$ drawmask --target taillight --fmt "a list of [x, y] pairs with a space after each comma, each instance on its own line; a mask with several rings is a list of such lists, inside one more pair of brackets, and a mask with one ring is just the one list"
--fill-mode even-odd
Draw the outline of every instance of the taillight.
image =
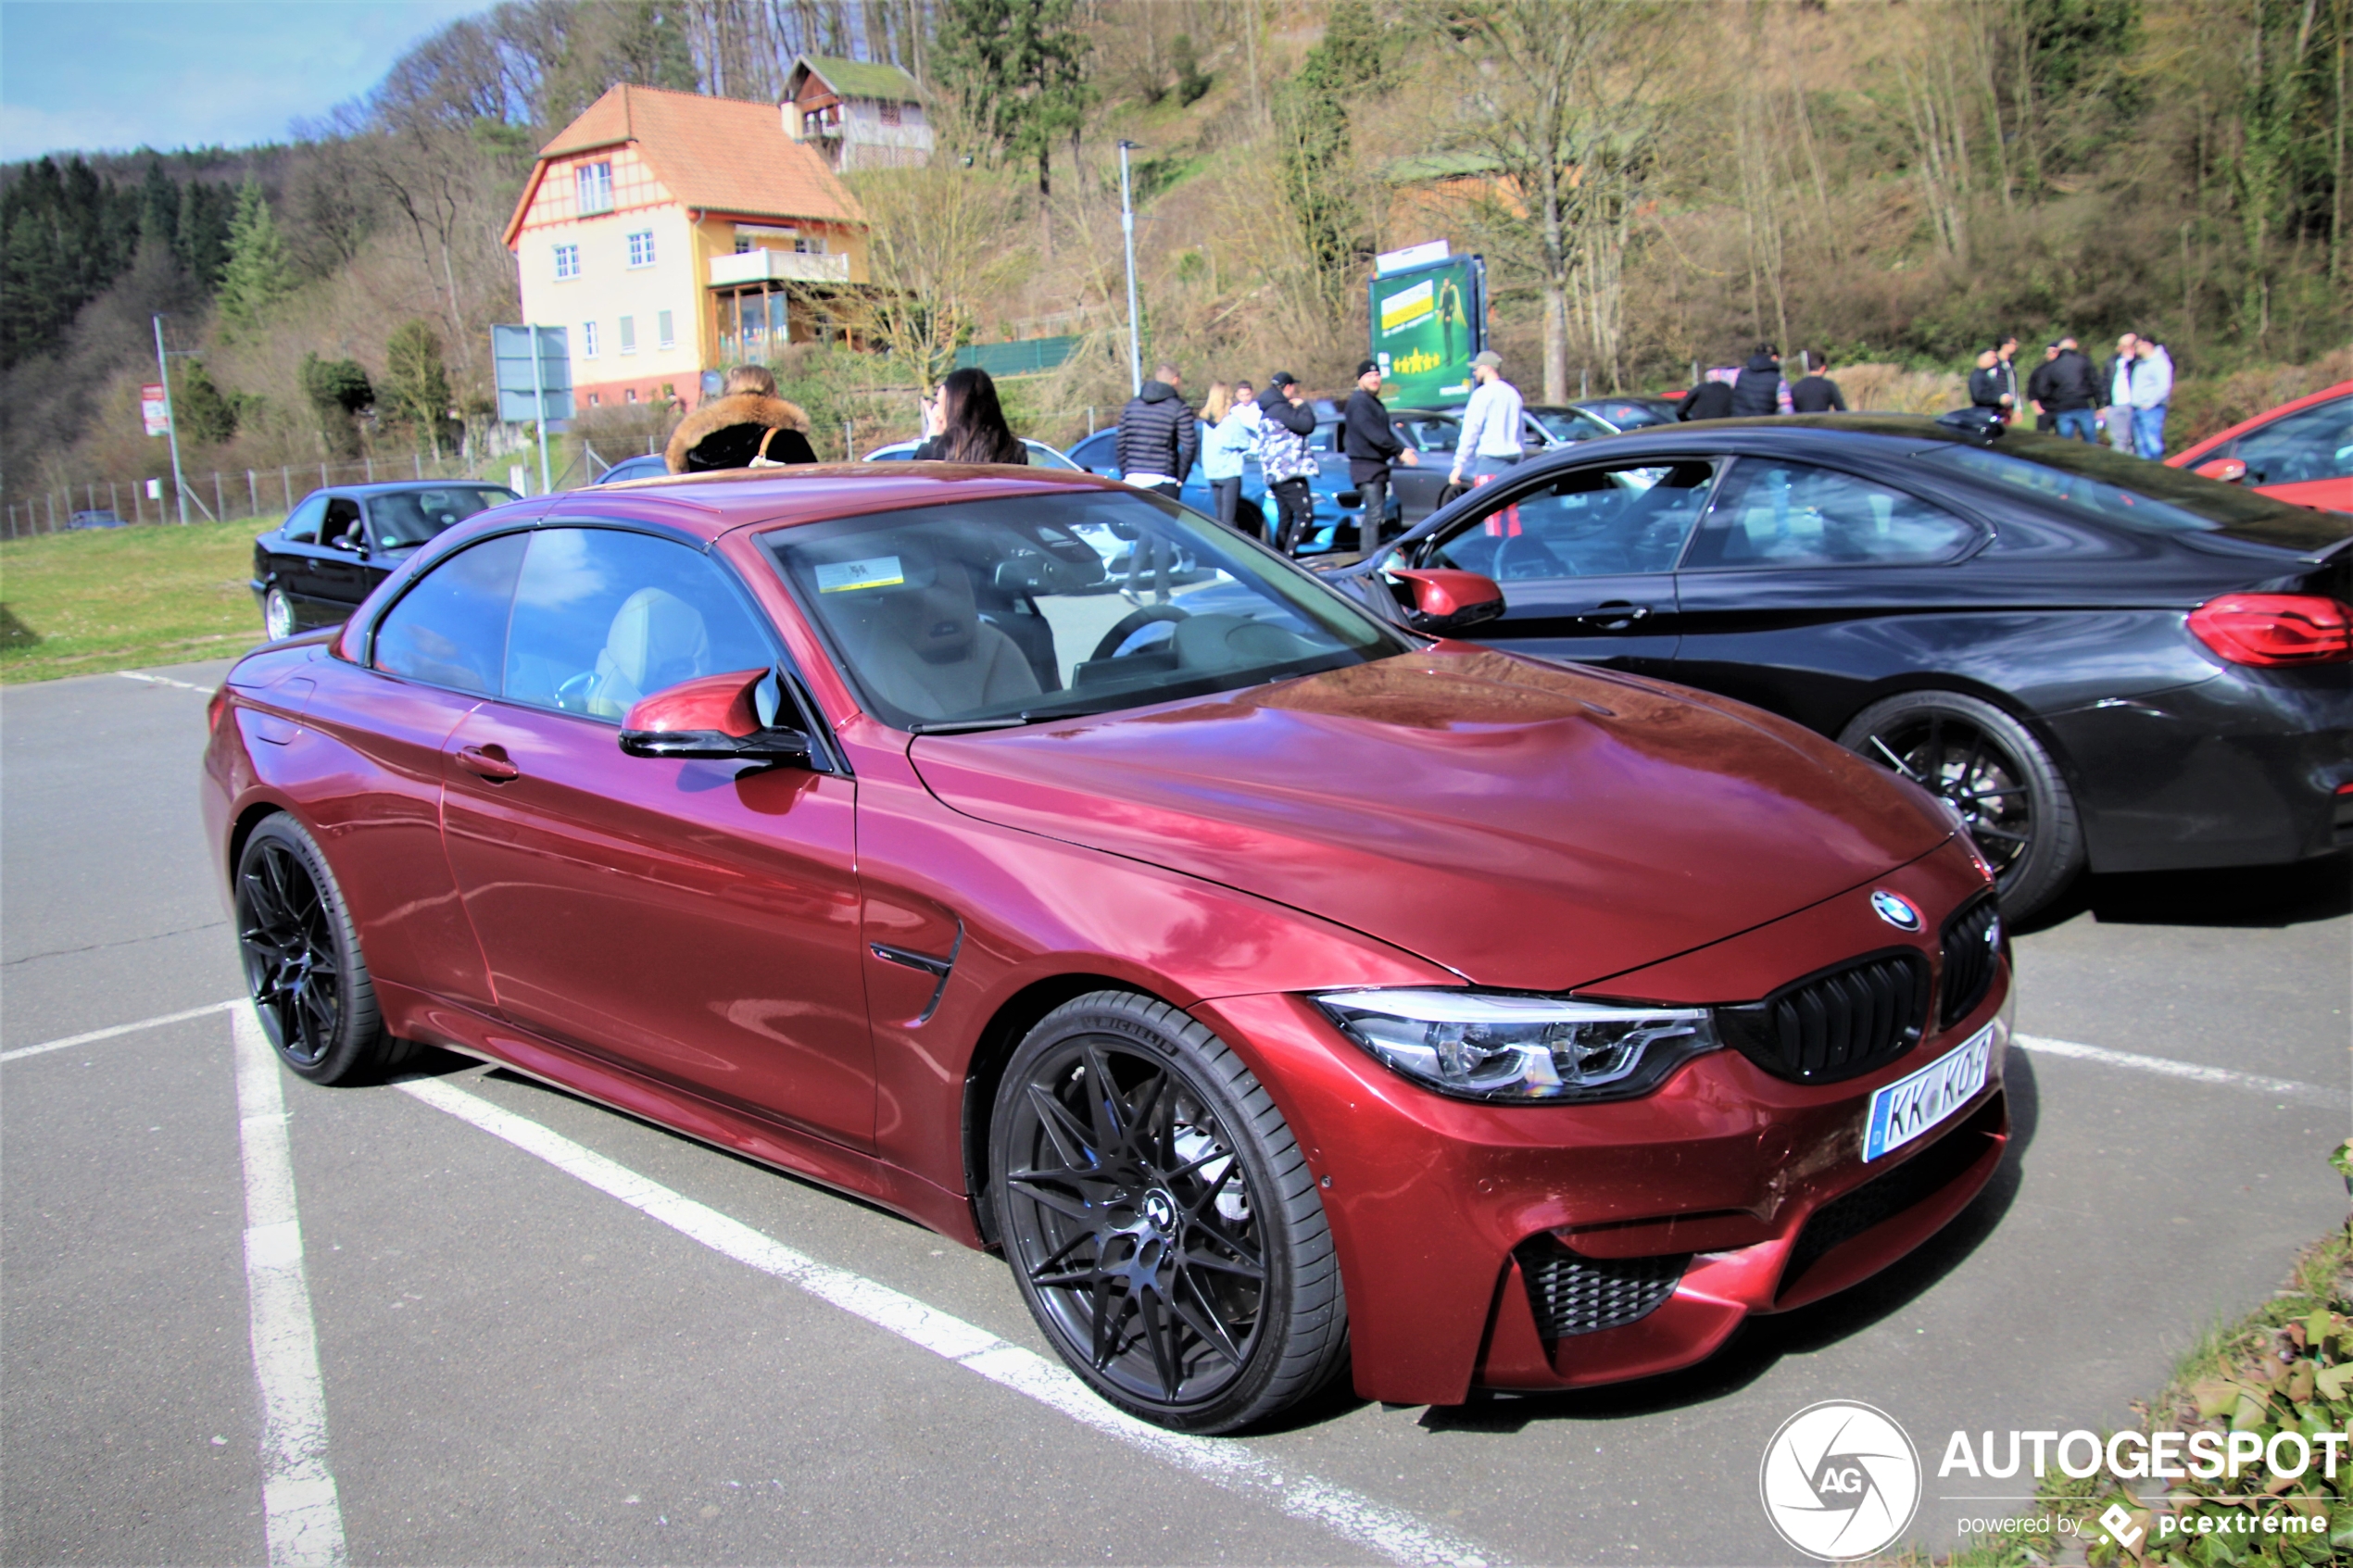
[[2192, 633], [2217, 656], [2233, 664], [2271, 667], [2353, 661], [2353, 607], [2322, 596], [2239, 594], [2214, 598], [2190, 613], [2187, 623]]

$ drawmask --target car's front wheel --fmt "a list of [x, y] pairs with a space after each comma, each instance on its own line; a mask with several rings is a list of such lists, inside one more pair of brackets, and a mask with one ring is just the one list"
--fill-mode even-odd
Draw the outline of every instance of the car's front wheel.
[[295, 634], [296, 628], [295, 611], [290, 598], [282, 587], [272, 585], [264, 595], [263, 612], [266, 634], [271, 640], [282, 640]]
[[1181, 1431], [1215, 1434], [1248, 1425], [1307, 1397], [1336, 1374], [1346, 1355], [1347, 1316], [1338, 1264], [1314, 1177], [1277, 1109], [1246, 1067], [1209, 1030], [1176, 1009], [1131, 992], [1103, 991], [1073, 999], [1038, 1022], [1016, 1050], [999, 1086], [991, 1126], [991, 1185], [1003, 1248], [1032, 1313], [1064, 1361], [1103, 1398], [1138, 1417]]
[[2048, 752], [2024, 725], [1993, 703], [1954, 692], [1922, 691], [1901, 694], [1875, 704], [1859, 713], [1838, 736], [1841, 744], [1880, 765], [1899, 772], [1950, 802], [1968, 824], [1978, 848], [1995, 872], [2003, 911], [2013, 921], [2024, 918], [2057, 897], [2081, 870], [2085, 855], [2080, 820], [2067, 783]]
[[293, 817], [280, 812], [257, 824], [238, 856], [234, 899], [242, 963], [251, 997], [270, 1043], [288, 1067], [307, 1080], [328, 1085], [361, 1078], [393, 1067], [413, 1048], [384, 1032], [371, 979], [341, 891], [314, 839]]

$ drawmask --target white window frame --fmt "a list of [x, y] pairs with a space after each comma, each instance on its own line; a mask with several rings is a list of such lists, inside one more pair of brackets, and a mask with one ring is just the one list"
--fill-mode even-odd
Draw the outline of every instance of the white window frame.
[[652, 267], [657, 259], [653, 230], [648, 229], [630, 232], [627, 236], [628, 267], [633, 270]]
[[577, 244], [559, 244], [553, 246], [554, 263], [554, 274], [557, 281], [572, 281], [581, 277], [580, 248]]
[[595, 358], [598, 357], [598, 323], [592, 320], [582, 323], [582, 358]]
[[575, 166], [576, 194], [579, 209], [584, 216], [612, 211], [615, 206], [611, 163], [606, 160], [594, 163], [584, 163]]

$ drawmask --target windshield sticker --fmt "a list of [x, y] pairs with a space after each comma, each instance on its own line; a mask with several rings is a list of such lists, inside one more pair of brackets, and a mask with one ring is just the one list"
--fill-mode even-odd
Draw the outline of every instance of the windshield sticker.
[[903, 585], [905, 580], [899, 557], [889, 556], [849, 562], [816, 565], [815, 573], [819, 593], [837, 593], [870, 588]]

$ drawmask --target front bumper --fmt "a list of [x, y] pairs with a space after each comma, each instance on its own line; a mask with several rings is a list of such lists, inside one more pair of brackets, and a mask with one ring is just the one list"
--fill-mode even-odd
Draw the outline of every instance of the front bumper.
[[[1459, 1403], [1472, 1388], [1558, 1389], [1658, 1374], [1705, 1359], [1750, 1314], [1790, 1310], [1856, 1284], [1912, 1250], [1964, 1210], [1997, 1167], [2009, 1130], [2001, 1071], [2007, 1033], [2009, 968], [2006, 953], [1990, 989], [1970, 1011], [1881, 1069], [1843, 1083], [1807, 1085], [1775, 1078], [1730, 1047], [1695, 1060], [1641, 1098], [1586, 1106], [1498, 1106], [1445, 1099], [1390, 1073], [1347, 1041], [1303, 998], [1284, 994], [1220, 998], [1192, 1011], [1247, 1058], [1281, 1107], [1319, 1184], [1342, 1269], [1358, 1393], [1394, 1403]], [[1837, 959], [1888, 946], [1862, 889], [1687, 957], [1585, 989], [1668, 1002], [1742, 1000]], [[1870, 1095], [1991, 1027], [1994, 1033], [1985, 1086], [1927, 1136], [1866, 1165], [1860, 1154]], [[1950, 846], [1880, 882], [1930, 909], [1949, 910], [1980, 884], [1965, 853]], [[1922, 939], [1934, 964], [1934, 926]]]

